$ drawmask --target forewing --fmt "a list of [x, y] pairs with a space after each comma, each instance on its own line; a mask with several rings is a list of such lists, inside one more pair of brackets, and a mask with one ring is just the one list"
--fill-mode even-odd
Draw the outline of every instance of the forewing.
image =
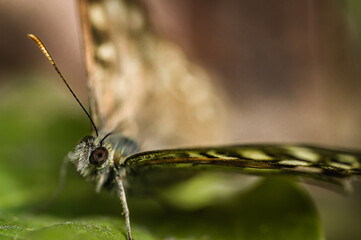
[[225, 132], [222, 127], [225, 108], [220, 101], [219, 94], [212, 85], [209, 76], [200, 67], [189, 61], [177, 46], [157, 35], [150, 25], [147, 14], [140, 1], [110, 0], [103, 1], [97, 0], [79, 0], [85, 49], [85, 57], [87, 66], [90, 100], [94, 118], [102, 132], [119, 131], [124, 135], [133, 139], [140, 140], [145, 149], [173, 146], [212, 143], [216, 140], [223, 140], [220, 136]]
[[124, 163], [130, 172], [137, 172], [152, 168], [206, 168], [222, 169], [226, 168], [247, 173], [262, 175], [272, 174], [281, 175], [295, 175], [309, 177], [342, 185], [344, 180], [354, 176], [361, 177], [361, 152], [345, 150], [338, 150], [314, 146], [298, 145], [239, 145], [237, 146], [231, 146], [208, 148], [198, 148], [166, 150], [142, 152], [128, 157]]

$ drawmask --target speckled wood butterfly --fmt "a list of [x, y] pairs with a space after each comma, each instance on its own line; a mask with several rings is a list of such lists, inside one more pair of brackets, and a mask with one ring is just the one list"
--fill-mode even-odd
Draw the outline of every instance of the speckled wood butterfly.
[[138, 1], [114, 0], [79, 0], [83, 34], [92, 116], [86, 111], [70, 88], [42, 43], [35, 35], [29, 35], [37, 44], [53, 65], [91, 121], [94, 129], [93, 135], [85, 137], [68, 156], [81, 175], [95, 182], [97, 191], [103, 188], [114, 189], [119, 195], [123, 205], [128, 233], [128, 239], [132, 239], [129, 214], [123, 183], [129, 175], [141, 172], [146, 169], [163, 168], [215, 168], [232, 169], [241, 172], [262, 175], [269, 173], [275, 174], [304, 176], [339, 184], [354, 176], [361, 176], [361, 153], [349, 150], [341, 150], [305, 145], [242, 145], [145, 151], [163, 146], [168, 148], [181, 145], [197, 144], [217, 137], [217, 127], [215, 121], [222, 113], [222, 104], [215, 96], [215, 91], [207, 81], [208, 75], [197, 66], [189, 62], [178, 48], [153, 33], [143, 9]]

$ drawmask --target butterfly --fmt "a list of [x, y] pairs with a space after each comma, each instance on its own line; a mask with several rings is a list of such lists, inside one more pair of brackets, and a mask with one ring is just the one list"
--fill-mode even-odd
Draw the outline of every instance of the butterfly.
[[[214, 119], [221, 119], [222, 104], [215, 96], [215, 91], [207, 82], [208, 77], [200, 68], [189, 62], [179, 49], [170, 43], [155, 35], [152, 31], [143, 8], [137, 1], [110, 0], [106, 1], [94, 0], [80, 0], [79, 4], [82, 26], [90, 99], [91, 114], [85, 109], [69, 86], [42, 42], [34, 35], [29, 35], [36, 43], [52, 64], [90, 120], [94, 130], [93, 135], [84, 137], [69, 156], [70, 160], [82, 176], [95, 182], [97, 191], [103, 188], [112, 189], [118, 193], [123, 206], [128, 238], [132, 239], [131, 226], [124, 185], [128, 176], [141, 173], [146, 170], [160, 169], [200, 169], [215, 168], [235, 170], [241, 172], [261, 175], [268, 174], [304, 176], [338, 184], [355, 176], [361, 177], [361, 153], [356, 151], [301, 145], [256, 144], [190, 148], [170, 148], [177, 145], [200, 143], [200, 138], [211, 139], [218, 129]], [[164, 150], [151, 150], [160, 146], [169, 147]]]

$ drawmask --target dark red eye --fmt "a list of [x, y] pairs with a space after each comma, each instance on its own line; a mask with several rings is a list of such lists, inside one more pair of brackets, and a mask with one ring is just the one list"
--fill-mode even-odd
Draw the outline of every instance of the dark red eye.
[[98, 166], [102, 164], [107, 160], [108, 156], [108, 150], [104, 147], [99, 147], [92, 151], [92, 152], [89, 160], [91, 165], [92, 164]]

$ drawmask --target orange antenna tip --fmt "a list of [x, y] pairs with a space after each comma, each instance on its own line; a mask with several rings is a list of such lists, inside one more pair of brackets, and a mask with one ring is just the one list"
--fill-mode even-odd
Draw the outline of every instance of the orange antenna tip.
[[48, 51], [40, 39], [36, 36], [32, 34], [28, 34], [27, 36], [34, 41], [42, 52], [53, 65], [54, 65], [54, 62]]

